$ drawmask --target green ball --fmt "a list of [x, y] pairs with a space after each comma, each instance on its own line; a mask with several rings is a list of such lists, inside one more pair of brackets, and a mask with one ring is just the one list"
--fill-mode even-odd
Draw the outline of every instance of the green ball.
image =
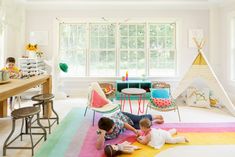
[[65, 63], [59, 63], [59, 66], [62, 71], [66, 73], [68, 72], [68, 65]]

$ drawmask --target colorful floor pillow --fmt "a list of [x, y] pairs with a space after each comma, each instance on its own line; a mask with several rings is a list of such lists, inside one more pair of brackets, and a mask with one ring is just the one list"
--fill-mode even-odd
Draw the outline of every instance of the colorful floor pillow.
[[171, 101], [170, 99], [158, 98], [152, 98], [152, 101], [154, 104], [155, 105], [158, 107], [166, 107], [170, 106], [172, 102]]
[[97, 93], [96, 90], [93, 90], [92, 93], [92, 98], [91, 96], [92, 102], [91, 100], [92, 107], [100, 108], [101, 107], [109, 103], [109, 102]]

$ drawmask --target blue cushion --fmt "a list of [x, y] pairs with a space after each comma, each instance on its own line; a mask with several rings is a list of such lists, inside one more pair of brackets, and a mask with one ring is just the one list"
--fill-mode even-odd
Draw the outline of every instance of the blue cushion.
[[154, 98], [169, 98], [170, 97], [169, 94], [169, 88], [153, 88], [149, 89], [151, 90], [151, 97]]

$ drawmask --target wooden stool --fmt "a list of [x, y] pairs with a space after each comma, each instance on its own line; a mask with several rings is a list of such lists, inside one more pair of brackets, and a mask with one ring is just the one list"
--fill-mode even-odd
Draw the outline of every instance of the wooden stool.
[[[49, 105], [50, 103], [52, 111], [56, 116], [57, 117], [48, 117], [50, 116], [41, 118], [39, 119], [47, 119], [48, 121], [48, 126], [45, 127], [44, 125], [44, 127], [49, 129], [49, 135], [51, 132], [51, 128], [55, 123], [56, 121], [58, 125], [59, 123], [59, 117], [55, 110], [54, 109], [53, 104], [53, 100], [51, 100], [55, 97], [54, 96], [53, 94], [38, 94], [40, 95], [36, 95], [31, 98], [32, 101], [37, 101], [39, 102], [33, 105], [36, 106], [41, 106], [43, 109], [43, 114], [44, 112], [44, 107], [45, 109], [46, 105]], [[52, 119], [56, 120], [52, 122], [52, 124], [50, 123], [50, 119]], [[34, 127], [34, 126], [31, 128], [37, 128], [39, 127]]]
[[[4, 143], [3, 148], [3, 156], [7, 155], [6, 154], [6, 150], [9, 149], [31, 149], [32, 151], [32, 157], [34, 154], [34, 148], [41, 140], [44, 136], [44, 140], [46, 140], [46, 132], [45, 128], [41, 125], [39, 118], [40, 108], [38, 107], [25, 107], [23, 108], [18, 109], [14, 110], [11, 114], [12, 118], [12, 129], [9, 135]], [[20, 137], [22, 142], [22, 135], [25, 135], [28, 134], [30, 135], [31, 147], [14, 147], [8, 146], [11, 144], [18, 138]], [[13, 134], [15, 130], [15, 121], [18, 119], [22, 119], [21, 133], [12, 140], [9, 142], [8, 142]], [[32, 119], [34, 116], [35, 115], [37, 115], [36, 121], [39, 126], [43, 131], [43, 133], [32, 133], [31, 129], [31, 125]], [[42, 137], [34, 144], [33, 140], [32, 135], [42, 135]], [[25, 126], [25, 132], [23, 132], [24, 121], [24, 119], [26, 123]]]

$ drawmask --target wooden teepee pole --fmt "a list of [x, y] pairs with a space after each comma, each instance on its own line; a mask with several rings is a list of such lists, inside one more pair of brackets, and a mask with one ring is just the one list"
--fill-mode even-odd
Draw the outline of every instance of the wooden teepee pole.
[[205, 60], [202, 55], [202, 51], [201, 51], [205, 43], [205, 41], [203, 38], [200, 42], [200, 44], [195, 37], [193, 37], [193, 41], [194, 41], [197, 47], [198, 51], [198, 55], [196, 59], [194, 60], [193, 64], [196, 65], [202, 65], [207, 64]]
[[193, 36], [193, 41], [194, 41], [197, 47], [198, 51], [198, 53], [200, 53], [205, 43], [205, 41], [206, 40], [202, 39], [199, 44], [198, 40], [194, 37]]

